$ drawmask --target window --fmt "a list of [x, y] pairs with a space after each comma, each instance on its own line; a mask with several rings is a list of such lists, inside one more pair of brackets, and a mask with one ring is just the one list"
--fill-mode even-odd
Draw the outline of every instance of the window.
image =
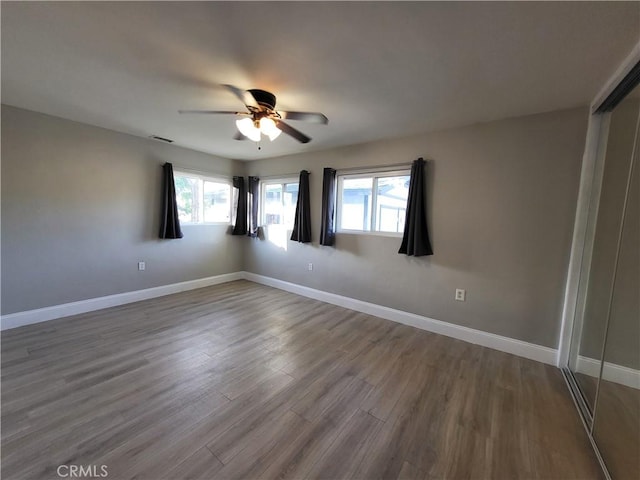
[[298, 181], [293, 180], [275, 181], [267, 181], [262, 183], [262, 225], [284, 225], [287, 227], [292, 227], [294, 222], [295, 212], [298, 195]]
[[392, 234], [402, 234], [404, 226], [410, 176], [410, 170], [398, 171], [374, 171], [350, 174], [338, 174], [337, 210], [337, 232], [378, 232]]
[[231, 186], [229, 180], [211, 178], [192, 173], [174, 172], [174, 179], [179, 219], [181, 223], [192, 224], [215, 223], [229, 223], [231, 218]]

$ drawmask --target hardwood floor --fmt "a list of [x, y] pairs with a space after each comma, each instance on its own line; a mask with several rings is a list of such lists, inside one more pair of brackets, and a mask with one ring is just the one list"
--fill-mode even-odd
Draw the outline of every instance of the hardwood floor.
[[55, 470], [62, 465], [107, 466], [109, 479], [169, 479], [338, 478], [432, 479], [601, 478], [600, 471], [560, 372], [552, 367], [249, 282], [240, 281], [2, 332], [2, 476], [6, 479], [59, 478]]

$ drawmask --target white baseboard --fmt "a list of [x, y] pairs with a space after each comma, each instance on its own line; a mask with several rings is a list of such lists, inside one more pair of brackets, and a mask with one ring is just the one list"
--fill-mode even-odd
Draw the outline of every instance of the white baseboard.
[[423, 316], [343, 296], [260, 275], [249, 272], [242, 272], [245, 279], [307, 297], [372, 315], [428, 331], [519, 356], [552, 365], [556, 365], [557, 350], [555, 349], [526, 342], [482, 331], [437, 320]]
[[3, 315], [0, 320], [0, 329], [5, 330], [36, 323], [121, 305], [181, 292], [242, 279], [244, 278], [243, 272], [234, 272], [232, 273], [219, 275], [141, 290], [100, 297], [43, 308]]
[[423, 316], [327, 292], [248, 272], [235, 272], [226, 274], [141, 290], [91, 299], [5, 315], [1, 317], [0, 326], [4, 330], [121, 305], [162, 296], [242, 279], [273, 287], [307, 297], [432, 332], [548, 364], [555, 365], [557, 353], [555, 349], [437, 320]]
[[[602, 374], [602, 379], [620, 384], [636, 389], [640, 389], [640, 371], [627, 367], [608, 362], [604, 362]], [[600, 376], [600, 360], [582, 356], [578, 356], [576, 367], [576, 372], [581, 373], [596, 378]]]

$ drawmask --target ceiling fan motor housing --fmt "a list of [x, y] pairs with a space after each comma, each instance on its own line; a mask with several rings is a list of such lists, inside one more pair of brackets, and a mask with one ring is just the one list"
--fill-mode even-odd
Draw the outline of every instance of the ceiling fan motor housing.
[[257, 103], [271, 110], [275, 110], [276, 100], [276, 96], [269, 92], [263, 90], [257, 89], [248, 90], [252, 95]]

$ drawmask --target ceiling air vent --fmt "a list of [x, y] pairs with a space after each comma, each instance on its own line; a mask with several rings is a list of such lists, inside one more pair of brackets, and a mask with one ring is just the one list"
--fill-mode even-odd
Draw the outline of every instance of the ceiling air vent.
[[173, 143], [174, 141], [170, 139], [154, 135], [153, 135], [149, 138], [161, 141], [167, 143]]

